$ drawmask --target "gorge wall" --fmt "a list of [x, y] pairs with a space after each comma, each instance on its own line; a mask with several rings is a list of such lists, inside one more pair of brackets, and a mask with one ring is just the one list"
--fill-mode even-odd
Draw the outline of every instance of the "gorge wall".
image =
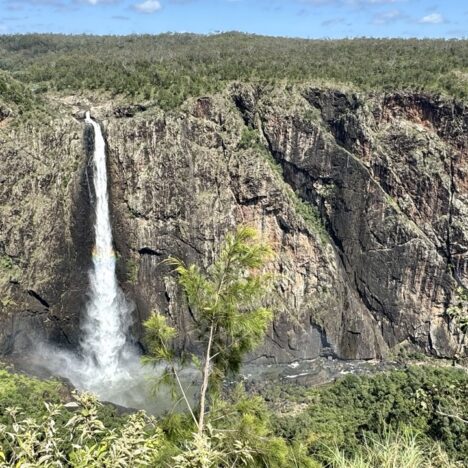
[[181, 331], [180, 346], [190, 347], [190, 318], [174, 276], [162, 261], [168, 254], [207, 266], [226, 232], [239, 223], [253, 224], [278, 252], [272, 267], [277, 274], [277, 291], [271, 300], [278, 314], [265, 344], [253, 358], [284, 363], [328, 354], [347, 359], [381, 358], [403, 343], [438, 356], [465, 355], [463, 335], [447, 311], [457, 300], [457, 286], [468, 283], [467, 259], [468, 243], [468, 199], [467, 180], [468, 112], [462, 103], [418, 94], [357, 94], [350, 91], [311, 87], [262, 88], [234, 83], [225, 93], [187, 101], [179, 111], [167, 112], [142, 106], [123, 106], [76, 97], [58, 99], [52, 104], [58, 115], [46, 122], [22, 123], [10, 115], [0, 121], [0, 354], [25, 351], [42, 337], [68, 347], [78, 345], [80, 316], [85, 302], [92, 245], [92, 203], [89, 158], [92, 136], [84, 131], [82, 110], [91, 105], [93, 115], [102, 122], [107, 140], [112, 215], [120, 284], [136, 305], [133, 336], [141, 339], [141, 322], [154, 308], [165, 312]]

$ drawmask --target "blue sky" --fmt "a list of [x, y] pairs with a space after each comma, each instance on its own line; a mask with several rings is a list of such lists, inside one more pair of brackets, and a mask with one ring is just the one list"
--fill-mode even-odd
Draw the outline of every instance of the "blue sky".
[[0, 34], [35, 32], [106, 34], [116, 34], [178, 32], [210, 33], [234, 30], [260, 34], [313, 38], [336, 38], [361, 36], [384, 37], [468, 37], [468, 0], [0, 0]]

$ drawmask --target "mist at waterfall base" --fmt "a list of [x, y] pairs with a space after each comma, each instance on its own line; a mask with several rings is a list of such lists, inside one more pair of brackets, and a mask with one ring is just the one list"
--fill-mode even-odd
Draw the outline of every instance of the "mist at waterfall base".
[[115, 270], [116, 260], [113, 245], [108, 196], [105, 142], [99, 124], [92, 120], [88, 112], [86, 116], [86, 124], [93, 127], [95, 139], [93, 161], [94, 165], [95, 219], [94, 234], [93, 265], [89, 273], [89, 299], [81, 321], [80, 354], [42, 344], [38, 346], [36, 357], [45, 368], [55, 375], [68, 379], [76, 389], [95, 393], [101, 400], [127, 407], [146, 409], [152, 412], [159, 412], [170, 407], [170, 396], [164, 401], [164, 395], [158, 395], [157, 405], [151, 391], [158, 370], [141, 364], [138, 350], [129, 340], [129, 330], [133, 308], [133, 304], [127, 300], [118, 283]]

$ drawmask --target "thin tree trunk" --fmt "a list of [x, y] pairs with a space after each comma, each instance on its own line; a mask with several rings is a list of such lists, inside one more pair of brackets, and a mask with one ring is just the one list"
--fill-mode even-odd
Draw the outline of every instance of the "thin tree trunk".
[[[203, 372], [203, 377], [200, 398], [200, 410], [198, 426], [198, 434], [201, 435], [204, 430], [204, 422], [206, 402], [206, 394], [209, 382], [209, 378], [211, 369], [210, 365], [211, 361], [211, 350], [214, 332], [214, 324], [213, 319], [210, 325], [210, 331]], [[223, 285], [226, 276], [226, 272], [229, 270], [231, 263], [231, 258], [229, 255], [217, 288], [215, 306], [218, 304], [221, 289]]]
[[172, 370], [182, 394], [183, 398], [194, 421], [198, 428], [198, 423], [196, 419], [188, 399], [181, 383], [177, 372], [174, 367]]
[[203, 378], [200, 397], [200, 410], [198, 426], [198, 433], [201, 435], [204, 429], [204, 421], [206, 401], [206, 392], [208, 387], [210, 371], [211, 351], [212, 343], [213, 339], [214, 325], [213, 322], [210, 327], [210, 332], [208, 344], [206, 353], [204, 366], [203, 373]]

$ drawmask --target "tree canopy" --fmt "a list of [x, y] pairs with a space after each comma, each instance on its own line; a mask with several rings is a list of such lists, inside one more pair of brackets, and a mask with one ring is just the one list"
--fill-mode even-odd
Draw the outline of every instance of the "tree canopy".
[[315, 40], [268, 37], [231, 32], [217, 35], [174, 34], [117, 36], [75, 36], [40, 34], [0, 36], [0, 70], [8, 71], [13, 77], [26, 84], [36, 93], [47, 91], [73, 92], [89, 90], [102, 90], [136, 99], [151, 99], [164, 109], [177, 108], [188, 96], [197, 96], [218, 91], [234, 80], [267, 84], [282, 82], [299, 83], [315, 80], [336, 85], [345, 84], [364, 90], [407, 90], [436, 92], [462, 99], [468, 98], [468, 40], [371, 39]]

